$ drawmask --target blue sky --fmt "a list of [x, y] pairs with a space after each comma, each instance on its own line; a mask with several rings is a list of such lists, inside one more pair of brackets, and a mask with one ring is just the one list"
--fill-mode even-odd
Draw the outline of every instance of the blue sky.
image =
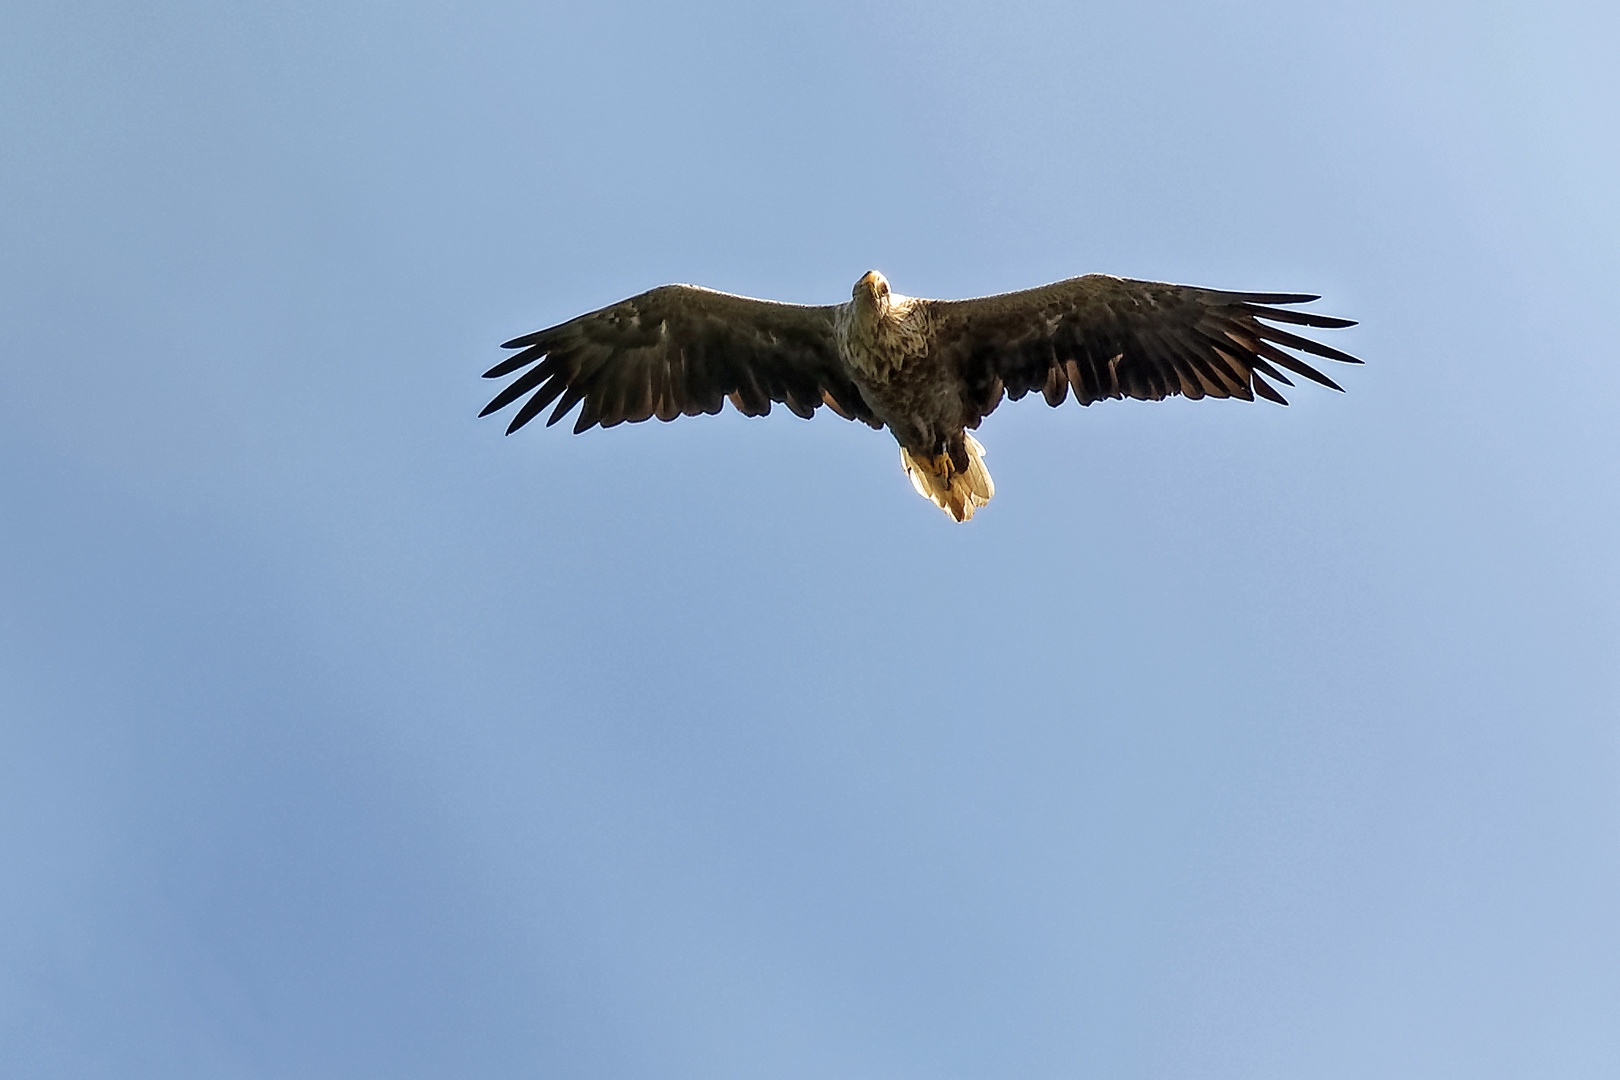
[[[0, 21], [0, 853], [0, 1056], [26, 1077], [1612, 1077], [1620, 1068], [1620, 518], [1613, 313], [1620, 277], [1620, 17], [1585, 4], [706, 5], [102, 4], [10, 2]], [[1217, 287], [1322, 292], [1319, 310], [1362, 320], [1332, 340], [1369, 361], [1342, 374], [1345, 395], [1305, 385], [1287, 408], [1214, 401], [1003, 407], [981, 430], [998, 498], [962, 527], [911, 492], [889, 437], [834, 419], [709, 417], [572, 435], [477, 420], [498, 342], [670, 280], [807, 303], [835, 302], [873, 266], [911, 295], [964, 297], [1098, 271]]]

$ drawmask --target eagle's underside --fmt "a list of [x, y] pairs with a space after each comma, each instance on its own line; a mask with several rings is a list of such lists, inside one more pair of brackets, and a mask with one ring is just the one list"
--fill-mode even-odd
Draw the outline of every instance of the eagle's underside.
[[923, 300], [892, 294], [883, 276], [871, 271], [856, 284], [849, 303], [816, 307], [763, 301], [684, 285], [664, 286], [505, 344], [520, 351], [485, 373], [493, 379], [522, 371], [479, 415], [488, 415], [528, 395], [506, 430], [515, 431], [554, 403], [548, 426], [580, 407], [574, 430], [719, 411], [726, 399], [746, 415], [765, 415], [775, 402], [808, 419], [823, 403], [840, 416], [888, 429], [900, 444], [903, 465], [915, 488], [960, 522], [995, 492], [977, 442], [968, 433], [1006, 397], [1016, 400], [1035, 389], [1054, 407], [1071, 397], [1085, 405], [1105, 398], [1155, 400], [1173, 396], [1284, 400], [1271, 382], [1293, 385], [1286, 372], [1340, 389], [1296, 352], [1353, 364], [1359, 359], [1270, 325], [1275, 322], [1333, 329], [1353, 322], [1282, 307], [1318, 299], [1313, 295], [1224, 292], [1094, 274], [1024, 291], [960, 301]]

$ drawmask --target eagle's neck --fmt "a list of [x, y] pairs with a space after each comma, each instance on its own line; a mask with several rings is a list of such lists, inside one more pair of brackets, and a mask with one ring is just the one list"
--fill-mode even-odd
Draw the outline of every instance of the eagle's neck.
[[886, 381], [908, 363], [926, 354], [929, 327], [926, 304], [915, 298], [891, 294], [884, 298], [858, 296], [840, 308], [837, 326], [840, 350], [846, 362], [859, 373], [873, 380]]

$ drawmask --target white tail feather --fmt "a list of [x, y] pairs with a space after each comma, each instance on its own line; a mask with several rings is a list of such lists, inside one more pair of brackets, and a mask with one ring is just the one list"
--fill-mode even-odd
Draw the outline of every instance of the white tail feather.
[[994, 494], [994, 484], [983, 462], [983, 448], [971, 434], [964, 433], [970, 463], [965, 471], [957, 471], [948, 453], [931, 457], [913, 457], [903, 446], [900, 451], [902, 464], [916, 491], [933, 502], [959, 523], [970, 519], [977, 507], [985, 505]]

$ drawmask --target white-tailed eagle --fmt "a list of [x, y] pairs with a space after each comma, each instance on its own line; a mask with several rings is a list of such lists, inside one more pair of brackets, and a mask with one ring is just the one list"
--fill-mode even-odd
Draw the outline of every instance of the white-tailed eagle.
[[1339, 390], [1338, 384], [1286, 349], [1346, 363], [1361, 363], [1353, 356], [1270, 325], [1274, 322], [1329, 329], [1351, 326], [1353, 321], [1277, 307], [1314, 301], [1315, 295], [1230, 292], [1092, 274], [1022, 291], [949, 302], [893, 294], [883, 275], [869, 270], [856, 284], [848, 304], [811, 306], [771, 302], [685, 285], [663, 286], [504, 344], [519, 351], [484, 373], [489, 379], [519, 374], [480, 413], [485, 416], [529, 395], [507, 427], [509, 435], [554, 403], [548, 426], [581, 406], [573, 430], [720, 411], [727, 398], [746, 416], [766, 415], [775, 402], [808, 419], [823, 403], [842, 417], [889, 429], [899, 444], [902, 463], [915, 488], [957, 521], [967, 521], [995, 492], [979, 444], [970, 433], [1003, 400], [1038, 390], [1053, 407], [1071, 395], [1083, 406], [1104, 398], [1158, 400], [1171, 396], [1285, 400], [1266, 379], [1293, 386], [1284, 370]]

